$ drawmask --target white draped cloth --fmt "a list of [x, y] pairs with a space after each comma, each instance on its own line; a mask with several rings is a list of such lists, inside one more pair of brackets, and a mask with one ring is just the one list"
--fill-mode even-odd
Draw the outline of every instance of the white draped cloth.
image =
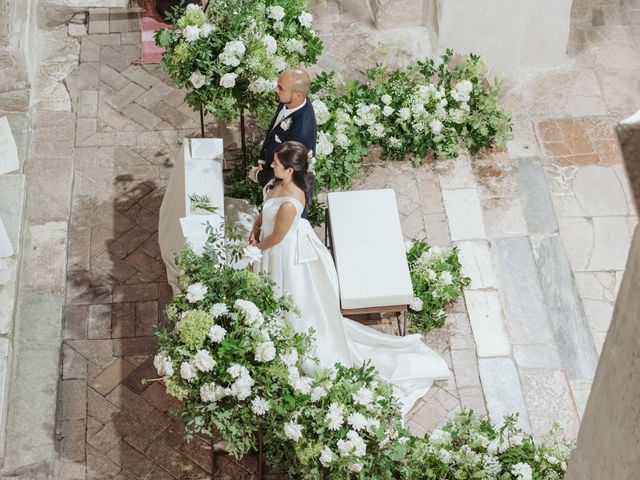
[[[341, 316], [337, 274], [330, 254], [315, 233], [307, 220], [301, 218], [303, 207], [297, 199], [289, 196], [267, 199], [263, 206], [261, 239], [273, 233], [278, 208], [287, 201], [297, 208], [297, 217], [282, 242], [264, 251], [261, 263], [253, 265], [256, 271], [266, 271], [276, 284], [278, 289], [290, 293], [301, 312], [300, 316], [292, 315], [291, 320], [297, 331], [303, 332], [312, 327], [315, 331], [316, 353], [321, 368], [331, 367], [338, 363], [347, 366], [359, 366], [368, 361], [377, 368], [382, 378], [392, 384], [396, 395], [401, 400], [403, 417], [419, 399], [426, 393], [434, 381], [449, 379], [449, 368], [439, 355], [424, 344], [419, 334], [400, 337], [385, 334]], [[310, 363], [303, 366], [310, 374], [315, 367]]]

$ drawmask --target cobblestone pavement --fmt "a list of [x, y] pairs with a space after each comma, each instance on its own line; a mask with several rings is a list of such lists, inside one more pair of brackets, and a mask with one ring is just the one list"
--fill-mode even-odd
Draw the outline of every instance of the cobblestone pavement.
[[[412, 167], [407, 164], [378, 163], [373, 154], [355, 188], [396, 188], [405, 237], [425, 236], [435, 245], [460, 247], [465, 270], [475, 281], [452, 310], [444, 328], [428, 336], [427, 343], [443, 354], [451, 369], [450, 381], [437, 383], [409, 414], [408, 425], [415, 434], [422, 434], [466, 407], [495, 419], [514, 410], [522, 411], [521, 424], [539, 435], [552, 421], [559, 421], [574, 437], [589, 387], [599, 339], [606, 332], [611, 305], [625, 264], [628, 235], [636, 221], [611, 128], [621, 113], [607, 108], [545, 114], [541, 101], [539, 115], [533, 115], [515, 89], [508, 92], [507, 101], [515, 107], [517, 140], [509, 152]], [[140, 380], [156, 376], [151, 362], [156, 347], [153, 331], [163, 319], [163, 307], [171, 298], [157, 244], [157, 217], [173, 156], [182, 138], [196, 133], [199, 117], [182, 102], [183, 94], [172, 87], [158, 67], [138, 67], [139, 37], [135, 12], [127, 22], [120, 15], [95, 17], [80, 45], [80, 64], [65, 80], [74, 112], [43, 116], [38, 133], [45, 156], [49, 141], [63, 134], [71, 137], [70, 146], [61, 141], [58, 146], [73, 154], [63, 164], [72, 180], [63, 318], [63, 364], [58, 413], [60, 479], [207, 478], [210, 474], [210, 443], [199, 437], [192, 443], [184, 442], [181, 425], [166, 414], [174, 402], [157, 382], [145, 386]], [[328, 49], [326, 58], [344, 58], [335, 52], [365, 38], [351, 33], [349, 14], [339, 11], [318, 24]], [[251, 458], [239, 463], [225, 457], [218, 463], [220, 478], [251, 478], [254, 467]], [[580, 333], [577, 338], [564, 336], [559, 325], [568, 318]], [[42, 188], [54, 206], [66, 199]], [[611, 241], [620, 254], [611, 265]], [[602, 180], [617, 193], [603, 195]], [[594, 239], [586, 248], [584, 238]], [[568, 293], [560, 299], [554, 292]], [[54, 167], [48, 174], [60, 175]], [[234, 134], [223, 132], [228, 141]]]

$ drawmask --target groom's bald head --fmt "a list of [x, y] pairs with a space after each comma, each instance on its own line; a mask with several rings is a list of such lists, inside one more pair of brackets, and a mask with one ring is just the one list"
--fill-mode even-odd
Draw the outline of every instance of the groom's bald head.
[[279, 76], [275, 90], [279, 102], [284, 103], [290, 108], [294, 108], [302, 103], [310, 91], [311, 81], [310, 77], [306, 70], [299, 68], [292, 68], [286, 70]]

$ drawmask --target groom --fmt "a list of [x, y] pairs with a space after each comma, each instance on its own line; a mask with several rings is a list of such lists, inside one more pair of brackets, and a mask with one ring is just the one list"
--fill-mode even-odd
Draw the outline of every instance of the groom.
[[[278, 107], [272, 120], [261, 150], [257, 166], [252, 169], [249, 175], [251, 179], [263, 187], [275, 176], [271, 167], [274, 157], [274, 151], [278, 144], [288, 141], [297, 141], [303, 144], [313, 152], [315, 152], [317, 131], [315, 114], [311, 102], [307, 97], [311, 83], [309, 75], [303, 68], [293, 68], [284, 71], [279, 77], [275, 89], [276, 96], [279, 103]], [[312, 174], [307, 193], [309, 200], [313, 198], [314, 182]], [[303, 217], [307, 216], [306, 208]]]

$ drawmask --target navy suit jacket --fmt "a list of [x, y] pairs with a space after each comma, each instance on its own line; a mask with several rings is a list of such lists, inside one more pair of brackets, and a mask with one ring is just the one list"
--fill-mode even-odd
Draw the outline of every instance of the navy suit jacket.
[[[282, 129], [282, 122], [274, 128], [274, 123], [285, 104], [279, 104], [275, 114], [271, 121], [268, 132], [262, 147], [259, 158], [265, 162], [263, 170], [258, 173], [257, 178], [259, 184], [263, 187], [273, 178], [274, 174], [271, 167], [274, 157], [274, 151], [277, 145], [286, 141], [296, 141], [303, 144], [315, 153], [317, 132], [316, 119], [311, 101], [307, 98], [304, 106], [298, 110], [289, 115], [285, 120], [290, 122], [289, 129]], [[313, 186], [309, 186], [311, 190], [309, 198], [312, 198]]]

